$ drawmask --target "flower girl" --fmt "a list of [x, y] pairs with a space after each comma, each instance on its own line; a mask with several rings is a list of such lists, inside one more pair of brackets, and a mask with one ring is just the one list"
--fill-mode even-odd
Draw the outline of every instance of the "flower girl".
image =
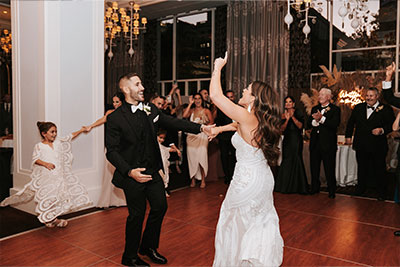
[[68, 223], [66, 220], [58, 219], [58, 217], [66, 213], [77, 210], [92, 203], [91, 202], [85, 188], [71, 171], [71, 166], [73, 158], [71, 151], [71, 141], [80, 134], [89, 130], [85, 127], [65, 137], [56, 139], [57, 135], [57, 126], [51, 122], [36, 122], [43, 141], [35, 145], [32, 158], [32, 168], [31, 181], [25, 185], [23, 189], [1, 202], [1, 206], [26, 202], [34, 199], [37, 204], [36, 209], [39, 221], [43, 223], [49, 228], [58, 227], [66, 227]]

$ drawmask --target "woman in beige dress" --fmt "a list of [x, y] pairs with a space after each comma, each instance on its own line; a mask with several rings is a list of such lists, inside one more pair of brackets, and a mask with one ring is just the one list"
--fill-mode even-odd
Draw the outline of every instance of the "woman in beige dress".
[[[195, 180], [200, 180], [201, 182], [200, 188], [205, 188], [205, 177], [208, 171], [208, 139], [207, 135], [202, 132], [196, 135], [194, 134], [187, 134], [187, 155], [191, 182], [190, 186], [193, 187], [195, 186], [196, 182]], [[183, 114], [183, 118], [190, 118], [190, 121], [201, 124], [209, 125], [214, 123], [214, 121], [210, 110], [204, 107], [204, 103], [202, 97], [198, 92], [192, 96], [189, 97], [189, 105], [185, 110]]]

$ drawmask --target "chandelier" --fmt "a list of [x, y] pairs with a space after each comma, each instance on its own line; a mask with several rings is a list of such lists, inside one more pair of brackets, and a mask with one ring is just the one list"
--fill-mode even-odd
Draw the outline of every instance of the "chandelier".
[[357, 38], [357, 29], [363, 28], [371, 23], [371, 19], [376, 14], [370, 14], [370, 11], [368, 7], [368, 0], [343, 0], [343, 5], [338, 9], [338, 14], [342, 19], [342, 30], [344, 27], [344, 20], [346, 17], [351, 21], [350, 23], [351, 27], [355, 30], [356, 34], [352, 37]]
[[0, 32], [0, 45], [2, 52], [6, 54], [6, 55], [11, 52], [12, 45], [11, 40], [11, 36], [12, 38], [11, 32], [7, 29], [5, 29]]
[[322, 0], [287, 0], [287, 13], [284, 19], [284, 22], [288, 25], [288, 29], [290, 28], [290, 24], [293, 22], [293, 18], [291, 14], [290, 13], [290, 7], [292, 7], [296, 10], [297, 14], [297, 17], [300, 18], [305, 14], [305, 18], [301, 20], [298, 26], [303, 28], [302, 30], [305, 35], [304, 43], [308, 45], [309, 41], [308, 35], [310, 34], [311, 30], [310, 26], [309, 25], [309, 19], [311, 19], [311, 21], [314, 25], [316, 22], [316, 17], [314, 16], [310, 16], [309, 13], [309, 9], [312, 8], [316, 9], [320, 14], [323, 11], [322, 6], [323, 5]]
[[125, 8], [119, 8], [117, 2], [107, 3], [108, 7], [105, 12], [104, 22], [105, 24], [105, 50], [109, 49], [108, 56], [111, 59], [113, 55], [112, 49], [115, 44], [116, 39], [120, 38], [122, 42], [125, 39], [129, 41], [129, 47], [128, 54], [132, 57], [134, 53], [133, 45], [133, 41], [138, 40], [138, 36], [141, 29], [144, 33], [146, 29], [147, 19], [148, 18], [142, 17], [140, 22], [140, 15], [139, 14], [140, 6], [131, 0], [129, 3], [130, 7], [128, 13]]
[[[293, 18], [290, 12], [291, 7], [295, 9], [298, 18], [301, 18], [305, 13], [305, 18], [301, 20], [299, 24], [299, 28], [303, 27], [302, 30], [305, 35], [305, 39], [304, 42], [305, 44], [309, 43], [308, 35], [310, 34], [311, 30], [309, 23], [309, 18], [314, 25], [316, 22], [316, 16], [309, 16], [309, 9], [314, 8], [317, 12], [321, 13], [323, 10], [323, 2], [327, 1], [333, 4], [333, 0], [287, 0], [287, 13], [283, 21], [288, 25], [288, 29], [290, 28], [290, 24], [293, 22]], [[346, 17], [351, 21], [350, 24], [356, 33], [352, 38], [357, 38], [357, 30], [365, 27], [370, 24], [371, 20], [375, 14], [371, 14], [368, 5], [368, 0], [343, 0], [343, 4], [338, 10], [338, 14], [342, 19], [342, 30], [344, 27], [344, 20]]]

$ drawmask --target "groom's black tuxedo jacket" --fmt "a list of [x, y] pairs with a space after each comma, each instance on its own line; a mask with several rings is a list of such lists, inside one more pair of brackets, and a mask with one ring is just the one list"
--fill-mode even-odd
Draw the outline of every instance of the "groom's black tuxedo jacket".
[[[163, 168], [157, 137], [157, 133], [159, 126], [165, 129], [169, 129], [180, 130], [196, 134], [200, 132], [201, 125], [184, 120], [177, 119], [167, 115], [158, 110], [154, 104], [148, 104], [150, 111], [148, 115], [143, 111], [138, 110], [136, 113], [132, 113], [130, 104], [124, 102], [123, 105], [107, 116], [106, 133], [106, 138], [107, 158], [116, 169], [112, 181], [114, 185], [120, 188], [124, 188], [126, 184], [127, 179], [132, 180], [128, 175], [131, 169], [138, 168], [146, 168], [145, 174], [152, 174]], [[161, 178], [157, 174], [153, 177]]]
[[[316, 127], [312, 125], [313, 117], [310, 115], [307, 122], [308, 128], [312, 128], [310, 139], [310, 150], [314, 149], [318, 146], [321, 151], [328, 152], [337, 150], [337, 129], [340, 123], [341, 113], [340, 108], [333, 104], [329, 104], [325, 111], [323, 115], [326, 118], [324, 123]], [[312, 108], [311, 114], [315, 114], [318, 110], [323, 111], [320, 103]]]
[[[362, 103], [355, 106], [348, 121], [345, 136], [347, 138], [351, 138], [353, 134], [354, 126], [355, 130], [353, 144], [353, 148], [356, 150], [368, 152], [387, 153], [388, 147], [386, 135], [392, 131], [392, 126], [394, 119], [394, 114], [392, 109], [390, 106], [380, 103], [376, 109], [375, 109], [367, 120], [367, 103]], [[372, 130], [376, 128], [384, 128], [384, 134], [376, 136], [372, 134]]]

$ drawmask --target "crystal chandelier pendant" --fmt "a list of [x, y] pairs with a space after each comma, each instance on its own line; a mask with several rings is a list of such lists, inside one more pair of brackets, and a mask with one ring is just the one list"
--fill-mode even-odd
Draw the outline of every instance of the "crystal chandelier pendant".
[[[293, 18], [290, 12], [290, 7], [293, 7], [297, 14], [296, 13], [297, 18], [301, 20], [298, 25], [299, 28], [302, 28], [302, 31], [305, 35], [304, 44], [308, 44], [310, 40], [308, 36], [311, 32], [311, 28], [309, 25], [309, 19], [311, 19], [312, 24], [315, 24], [317, 21], [315, 16], [309, 15], [309, 9], [314, 8], [317, 12], [321, 13], [323, 11], [322, 6], [322, 0], [287, 0], [287, 13], [283, 21], [288, 25], [288, 29], [290, 28], [290, 24], [293, 22]], [[303, 14], [304, 13], [305, 18], [302, 20]]]
[[131, 57], [132, 57], [134, 53], [134, 49], [131, 47], [128, 52], [128, 53], [130, 56]]
[[111, 60], [113, 56], [113, 53], [111, 49], [110, 50], [108, 54], [109, 59]]

